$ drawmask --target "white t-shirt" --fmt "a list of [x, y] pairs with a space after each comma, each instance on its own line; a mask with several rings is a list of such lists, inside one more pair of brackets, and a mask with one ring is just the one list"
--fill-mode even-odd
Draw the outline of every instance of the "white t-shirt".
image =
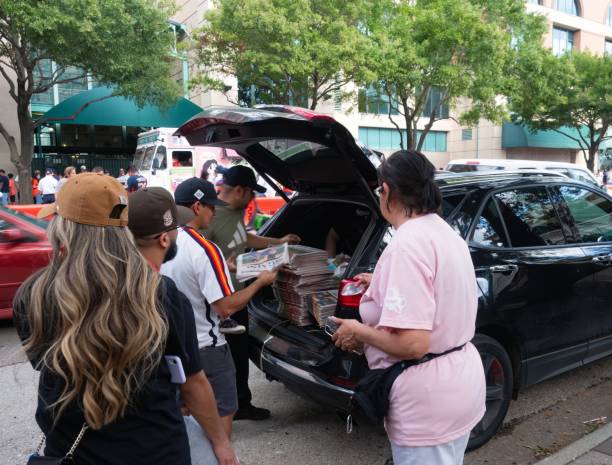
[[41, 192], [42, 196], [43, 195], [55, 194], [58, 182], [52, 175], [47, 175], [42, 179], [41, 179], [39, 183], [38, 188]]
[[226, 262], [219, 248], [213, 243], [204, 238], [193, 228], [186, 227], [178, 229], [177, 246], [177, 257], [161, 266], [161, 273], [173, 279], [179, 290], [185, 294], [191, 303], [194, 312], [199, 348], [220, 346], [226, 343], [225, 337], [219, 331], [219, 315], [212, 309], [211, 304], [230, 295], [234, 292]]

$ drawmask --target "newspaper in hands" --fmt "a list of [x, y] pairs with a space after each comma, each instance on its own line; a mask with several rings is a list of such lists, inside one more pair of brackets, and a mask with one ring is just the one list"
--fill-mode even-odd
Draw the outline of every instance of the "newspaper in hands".
[[288, 244], [284, 243], [280, 245], [239, 255], [237, 258], [237, 265], [236, 278], [241, 282], [257, 277], [263, 271], [271, 271], [290, 263], [290, 258]]

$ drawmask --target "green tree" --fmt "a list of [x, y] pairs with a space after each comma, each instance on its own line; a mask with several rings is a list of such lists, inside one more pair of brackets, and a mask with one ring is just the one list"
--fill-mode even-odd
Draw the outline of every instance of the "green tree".
[[513, 120], [526, 126], [532, 131], [545, 130], [552, 130], [575, 141], [581, 147], [587, 167], [593, 171], [597, 153], [603, 141], [611, 139], [612, 111], [612, 56], [597, 56], [587, 52], [574, 52], [558, 57], [548, 52], [544, 54], [535, 54], [520, 62], [517, 67], [517, 74], [523, 78], [516, 80], [517, 86], [510, 101], [510, 108], [513, 113]]
[[[365, 21], [363, 30], [371, 42], [368, 61], [374, 80], [361, 82], [365, 86], [372, 85], [390, 98], [389, 117], [401, 135], [404, 131], [392, 116], [392, 111], [400, 114], [405, 121], [408, 148], [421, 150], [428, 133], [436, 121], [447, 118], [442, 109], [446, 106], [461, 111], [458, 120], [463, 124], [476, 124], [481, 117], [499, 123], [507, 114], [505, 103], [499, 96], [512, 88], [512, 75], [509, 70], [517, 55], [527, 49], [540, 47], [541, 37], [544, 30], [544, 22], [542, 18], [526, 13], [524, 0], [382, 0], [373, 2]], [[440, 98], [428, 107], [428, 114], [424, 114], [431, 91], [440, 92]], [[417, 127], [421, 117], [425, 117], [425, 125], [417, 141]]]
[[[54, 85], [81, 79], [89, 72], [100, 82], [116, 85], [116, 95], [130, 96], [140, 105], [149, 102], [168, 105], [178, 94], [178, 86], [170, 78], [172, 38], [167, 21], [171, 13], [170, 5], [161, 0], [0, 0], [0, 74], [7, 81], [11, 98], [16, 102], [20, 141], [19, 148], [14, 136], [0, 123], [0, 132], [8, 144], [12, 161], [17, 168], [22, 186], [30, 186], [34, 131], [36, 126], [30, 112], [30, 103], [33, 95], [47, 91]], [[52, 75], [40, 80], [42, 60], [53, 60], [57, 65]], [[30, 189], [21, 189], [21, 202], [28, 203], [32, 202]], [[66, 72], [74, 67], [85, 70], [82, 75]]]
[[347, 83], [357, 78], [364, 69], [367, 41], [358, 28], [365, 2], [358, 0], [220, 0], [215, 9], [207, 12], [205, 25], [197, 33], [195, 39], [196, 62], [206, 71], [193, 79], [192, 84], [229, 92], [223, 81], [223, 75], [235, 75], [244, 89], [254, 85], [260, 98], [273, 103], [308, 102], [311, 109], [315, 109], [320, 101], [329, 99]]

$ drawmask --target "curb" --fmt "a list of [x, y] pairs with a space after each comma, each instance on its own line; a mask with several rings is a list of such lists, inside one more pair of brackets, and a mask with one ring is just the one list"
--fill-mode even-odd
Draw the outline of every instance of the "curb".
[[567, 446], [556, 453], [534, 464], [535, 465], [568, 465], [574, 460], [589, 452], [603, 442], [612, 437], [612, 423], [610, 423]]

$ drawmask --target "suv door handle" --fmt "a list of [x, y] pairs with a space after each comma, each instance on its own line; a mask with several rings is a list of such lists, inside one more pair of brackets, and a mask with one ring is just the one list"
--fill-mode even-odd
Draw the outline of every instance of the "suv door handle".
[[608, 266], [612, 264], [612, 255], [599, 255], [601, 256], [596, 256], [591, 259], [592, 263], [599, 265], [606, 266]]
[[494, 273], [507, 273], [517, 271], [519, 267], [515, 264], [505, 264], [503, 265], [497, 265], [489, 267], [489, 270]]

